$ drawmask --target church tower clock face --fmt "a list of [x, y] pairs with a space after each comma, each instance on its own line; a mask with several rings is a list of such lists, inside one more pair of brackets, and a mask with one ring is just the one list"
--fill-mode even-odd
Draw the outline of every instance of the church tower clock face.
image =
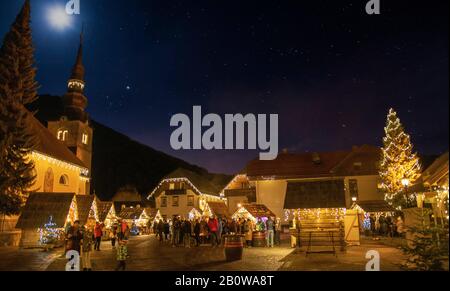
[[53, 171], [50, 167], [46, 172], [44, 179], [44, 191], [45, 193], [49, 193], [53, 192], [53, 188], [54, 176]]

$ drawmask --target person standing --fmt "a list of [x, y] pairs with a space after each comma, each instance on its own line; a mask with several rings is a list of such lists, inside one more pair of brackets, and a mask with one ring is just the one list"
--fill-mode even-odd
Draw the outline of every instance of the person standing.
[[213, 247], [219, 245], [218, 236], [217, 237], [218, 227], [218, 222], [216, 216], [213, 216], [208, 222], [208, 226], [210, 233], [211, 242]]
[[222, 220], [219, 216], [218, 221], [218, 230], [217, 232], [219, 245], [220, 244], [222, 243], [222, 239], [223, 225]]
[[282, 229], [281, 224], [281, 220], [280, 218], [276, 218], [275, 225], [275, 244], [277, 245], [281, 245], [281, 233]]
[[200, 237], [201, 229], [201, 225], [198, 219], [196, 219], [194, 223], [194, 234], [196, 242], [196, 246], [197, 248], [200, 244]]
[[176, 216], [173, 221], [173, 231], [174, 233], [172, 242], [172, 246], [174, 247], [178, 246], [180, 239], [180, 229], [181, 225], [179, 220]]
[[97, 221], [94, 229], [94, 233], [95, 241], [94, 250], [99, 251], [100, 251], [100, 247], [103, 233], [103, 229], [102, 225], [98, 222]]
[[92, 246], [94, 243], [94, 235], [92, 229], [84, 227], [83, 233], [82, 246], [82, 251], [81, 260], [83, 271], [90, 271], [92, 270], [91, 257]]
[[122, 269], [124, 272], [126, 269], [126, 261], [128, 257], [128, 249], [127, 245], [128, 241], [124, 239], [122, 241], [120, 238], [119, 243], [119, 245], [117, 249], [117, 266], [115, 270], [115, 271], [119, 271]]
[[163, 221], [164, 237], [165, 241], [168, 241], [170, 232], [170, 226], [168, 221], [166, 220]]
[[184, 222], [183, 233], [183, 238], [184, 246], [188, 248], [190, 248], [190, 243], [192, 232], [192, 226], [190, 221], [189, 220], [185, 220]]
[[78, 220], [74, 222], [72, 226], [68, 228], [68, 231], [66, 235], [67, 240], [66, 251], [72, 251], [70, 250], [77, 251], [79, 255], [80, 253], [81, 255], [81, 242], [83, 238], [83, 235], [80, 228], [80, 223]]
[[250, 247], [251, 246], [252, 238], [252, 230], [251, 223], [249, 219], [247, 219], [243, 221], [243, 231], [245, 236], [246, 246], [246, 247]]
[[117, 225], [113, 225], [110, 230], [110, 234], [111, 244], [112, 248], [115, 248], [117, 236], [117, 227], [118, 229]]
[[272, 217], [269, 217], [266, 222], [265, 225], [266, 231], [266, 235], [267, 247], [273, 248], [274, 246], [274, 240], [275, 224], [274, 219], [273, 221]]
[[163, 234], [164, 230], [164, 221], [162, 220], [161, 219], [158, 223], [157, 230], [160, 243], [161, 242], [165, 241], [164, 240]]

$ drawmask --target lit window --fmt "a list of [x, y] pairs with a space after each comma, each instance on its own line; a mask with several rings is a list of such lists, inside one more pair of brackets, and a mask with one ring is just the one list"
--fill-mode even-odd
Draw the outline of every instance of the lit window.
[[69, 133], [68, 130], [59, 130], [57, 135], [57, 139], [62, 141], [66, 141], [68, 134]]
[[67, 175], [62, 175], [59, 180], [59, 184], [67, 186], [69, 184], [69, 180]]
[[179, 197], [177, 196], [173, 196], [172, 199], [172, 203], [173, 201], [172, 206], [174, 207], [178, 207], [179, 205]]
[[189, 195], [187, 198], [187, 206], [194, 206], [194, 197], [193, 195]]
[[167, 197], [161, 197], [161, 207], [167, 207]]
[[86, 144], [87, 146], [89, 139], [87, 134], [83, 134], [82, 137], [82, 142], [85, 146]]
[[174, 183], [170, 183], [169, 186], [169, 190], [174, 190], [175, 188], [175, 184]]

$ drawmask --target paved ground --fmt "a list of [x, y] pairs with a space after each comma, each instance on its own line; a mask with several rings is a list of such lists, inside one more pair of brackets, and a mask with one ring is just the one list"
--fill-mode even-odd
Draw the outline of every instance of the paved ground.
[[0, 247], [0, 271], [45, 271], [48, 267], [57, 257], [61, 256], [61, 251], [44, 252], [41, 250], [26, 250], [20, 249], [16, 247]]
[[[248, 248], [244, 250], [244, 257], [242, 261], [232, 262], [226, 262], [222, 248], [212, 248], [208, 246], [188, 249], [181, 247], [173, 248], [165, 244], [160, 244], [154, 237], [144, 236], [131, 239], [129, 246], [130, 257], [128, 264], [128, 270], [151, 271], [167, 270], [174, 271], [194, 270], [199, 271], [205, 270], [216, 271], [274, 271], [278, 270], [287, 271], [301, 270], [308, 271], [322, 270], [333, 271], [360, 271], [365, 270], [366, 261], [365, 256], [367, 251], [373, 249], [379, 251], [381, 258], [381, 269], [387, 271], [400, 270], [399, 265], [404, 257], [398, 249], [376, 243], [354, 247], [350, 247], [346, 253], [339, 253], [337, 257], [329, 254], [312, 254], [306, 257], [305, 253], [294, 250], [287, 246], [277, 247], [272, 249], [266, 248]], [[115, 266], [115, 253], [106, 241], [102, 247], [102, 251], [93, 253], [93, 269], [104, 271], [113, 270]], [[58, 258], [48, 267], [49, 271], [64, 270], [65, 262], [64, 258]]]
[[[130, 258], [128, 262], [128, 270], [145, 271], [178, 271], [195, 270], [200, 271], [205, 270], [218, 271], [274, 271], [278, 270], [287, 271], [361, 271], [365, 269], [366, 262], [365, 255], [368, 250], [377, 250], [381, 257], [381, 270], [388, 271], [400, 270], [399, 265], [404, 257], [399, 249], [376, 242], [366, 241], [363, 246], [349, 247], [346, 253], [339, 253], [337, 258], [330, 254], [312, 254], [306, 257], [305, 253], [294, 250], [285, 245], [273, 248], [249, 248], [244, 250], [244, 257], [242, 261], [232, 262], [226, 262], [223, 248], [212, 248], [208, 246], [188, 249], [182, 247], [174, 248], [166, 244], [161, 244], [152, 236], [133, 237], [129, 243], [129, 250]], [[0, 248], [0, 270], [9, 270], [28, 271], [33, 270], [64, 271], [66, 262], [61, 251], [44, 252], [36, 250], [20, 250], [16, 248]], [[101, 252], [92, 252], [93, 270], [100, 271], [113, 271], [116, 263], [115, 253], [109, 242], [103, 242]]]

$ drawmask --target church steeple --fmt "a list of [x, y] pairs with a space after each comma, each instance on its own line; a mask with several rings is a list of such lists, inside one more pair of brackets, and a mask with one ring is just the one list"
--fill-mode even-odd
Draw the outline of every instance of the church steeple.
[[86, 96], [84, 96], [84, 92], [85, 84], [84, 79], [85, 71], [83, 63], [83, 30], [80, 36], [80, 42], [76, 59], [75, 64], [72, 69], [71, 76], [68, 82], [68, 89], [67, 93], [63, 96], [64, 110], [64, 115], [70, 120], [78, 120], [84, 122], [88, 122], [88, 115], [85, 111], [88, 102]]
[[77, 55], [76, 61], [72, 71], [71, 79], [82, 81], [84, 81], [84, 75], [85, 71], [82, 60], [83, 58], [83, 30], [80, 36], [80, 42]]

